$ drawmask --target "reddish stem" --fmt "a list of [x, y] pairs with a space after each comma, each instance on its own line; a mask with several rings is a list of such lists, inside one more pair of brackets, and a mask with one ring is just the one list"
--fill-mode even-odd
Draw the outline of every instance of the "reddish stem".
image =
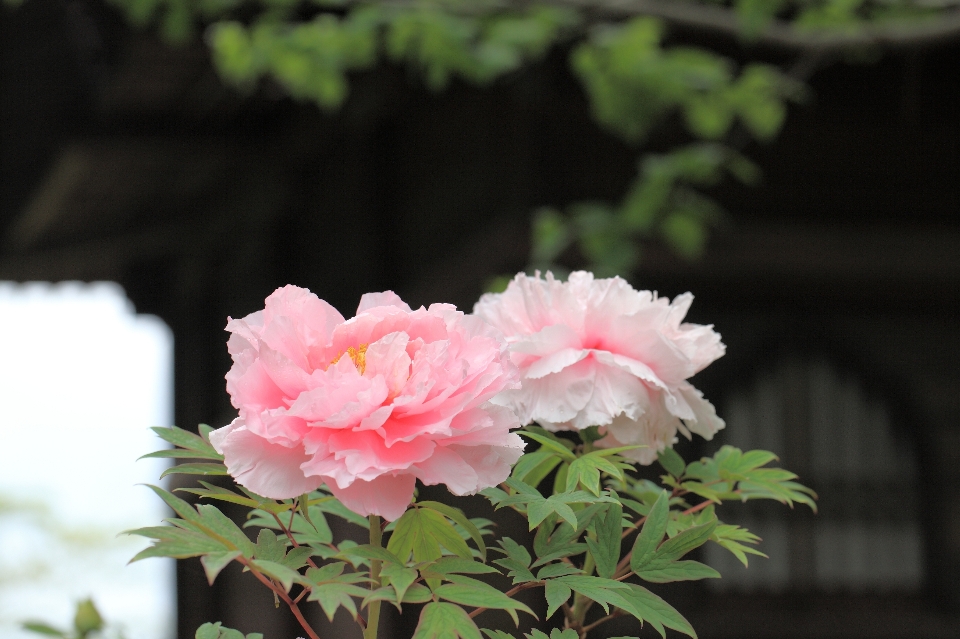
[[246, 566], [254, 576], [275, 593], [286, 603], [308, 635], [310, 639], [321, 639], [308, 623], [295, 602], [291, 600], [287, 593], [246, 561], [238, 558], [238, 561]]

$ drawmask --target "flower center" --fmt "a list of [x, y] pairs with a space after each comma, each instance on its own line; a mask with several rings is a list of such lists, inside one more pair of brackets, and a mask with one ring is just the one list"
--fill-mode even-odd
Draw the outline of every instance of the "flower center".
[[346, 354], [351, 360], [361, 375], [364, 374], [366, 365], [365, 356], [368, 344], [361, 344], [358, 348], [350, 347], [344, 352], [339, 353], [330, 363], [330, 366], [337, 364], [344, 354]]

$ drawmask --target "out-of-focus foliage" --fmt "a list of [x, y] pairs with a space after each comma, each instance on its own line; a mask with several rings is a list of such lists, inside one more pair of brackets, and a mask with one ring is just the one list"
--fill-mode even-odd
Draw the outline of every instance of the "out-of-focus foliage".
[[[759, 172], [739, 152], [748, 141], [767, 142], [777, 137], [787, 114], [787, 104], [803, 96], [803, 82], [831, 52], [861, 53], [891, 45], [960, 36], [959, 0], [622, 0], [257, 0], [111, 0], [135, 25], [155, 27], [174, 44], [203, 34], [224, 81], [250, 92], [268, 77], [298, 99], [313, 101], [326, 110], [339, 108], [349, 95], [349, 74], [387, 61], [419, 70], [427, 87], [442, 91], [454, 77], [483, 86], [538, 60], [554, 46], [567, 54], [572, 70], [582, 84], [597, 123], [639, 149], [650, 132], [673, 115], [682, 119], [689, 138], [674, 150], [641, 156], [640, 170], [620, 203], [576, 203], [563, 210], [547, 209], [535, 213], [532, 267], [554, 267], [562, 252], [574, 244], [590, 269], [600, 274], [630, 274], [645, 241], [664, 241], [683, 256], [695, 257], [702, 252], [711, 228], [722, 216], [720, 205], [696, 189], [712, 186], [727, 172], [746, 182], [756, 182]], [[664, 35], [674, 26], [739, 39], [748, 58], [760, 45], [789, 53], [784, 68], [758, 62], [738, 63], [708, 48], [665, 44]]]

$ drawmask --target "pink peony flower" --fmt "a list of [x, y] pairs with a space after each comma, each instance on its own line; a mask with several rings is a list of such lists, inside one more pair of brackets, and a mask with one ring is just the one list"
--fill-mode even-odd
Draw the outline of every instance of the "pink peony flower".
[[348, 508], [363, 515], [378, 514], [390, 520], [398, 518], [410, 503], [417, 477], [425, 484], [444, 483], [455, 495], [471, 494], [504, 481], [525, 447], [521, 439], [509, 430], [520, 426], [514, 413], [487, 401], [502, 390], [518, 387], [518, 372], [510, 361], [502, 335], [480, 319], [461, 313], [452, 305], [436, 304], [413, 311], [393, 292], [364, 294], [355, 317], [346, 321], [334, 308], [305, 289], [287, 285], [267, 297], [264, 310], [227, 323], [233, 366], [226, 376], [228, 391], [240, 415], [231, 424], [211, 433], [211, 443], [223, 455], [230, 474], [242, 485], [263, 496], [278, 499], [294, 497], [325, 484]]
[[644, 464], [650, 464], [664, 448], [675, 443], [677, 430], [689, 438], [692, 431], [708, 439], [725, 425], [713, 407], [687, 379], [724, 354], [725, 348], [713, 327], [681, 323], [693, 299], [689, 293], [677, 297], [671, 302], [648, 291], [635, 291], [623, 278], [595, 279], [590, 272], [572, 272], [568, 282], [559, 282], [548, 272], [545, 279], [518, 274], [504, 293], [483, 295], [473, 312], [507, 335], [513, 361], [520, 367], [522, 388], [505, 391], [494, 400], [514, 410], [523, 424], [535, 421], [548, 430], [578, 430], [597, 425], [606, 436], [596, 443], [601, 446], [646, 445], [624, 454]]

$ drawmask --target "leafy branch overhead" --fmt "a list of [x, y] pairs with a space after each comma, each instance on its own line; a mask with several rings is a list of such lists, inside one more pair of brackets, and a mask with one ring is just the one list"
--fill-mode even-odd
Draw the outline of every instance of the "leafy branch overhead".
[[[750, 141], [771, 142], [783, 127], [789, 103], [803, 100], [804, 82], [817, 68], [849, 53], [926, 45], [960, 38], [960, 2], [841, 0], [624, 0], [612, 3], [605, 0], [277, 0], [110, 0], [136, 25], [155, 25], [173, 43], [204, 34], [221, 78], [243, 91], [253, 91], [268, 77], [295, 98], [314, 102], [324, 109], [338, 109], [349, 96], [350, 75], [388, 61], [418, 70], [428, 88], [442, 91], [455, 77], [482, 87], [541, 60], [550, 49], [561, 49], [584, 90], [597, 124], [641, 149], [646, 135], [674, 114], [680, 116], [689, 139], [661, 153], [642, 152], [637, 175], [619, 203], [583, 202], [543, 209], [535, 215], [530, 267], [563, 271], [564, 252], [574, 246], [588, 268], [600, 275], [628, 275], [638, 264], [644, 242], [663, 242], [680, 255], [693, 259], [702, 253], [712, 229], [723, 219], [723, 207], [703, 191], [718, 183], [726, 172], [752, 185], [760, 173], [740, 152]], [[708, 48], [682, 43], [707, 32], [740, 44], [742, 64]]]

